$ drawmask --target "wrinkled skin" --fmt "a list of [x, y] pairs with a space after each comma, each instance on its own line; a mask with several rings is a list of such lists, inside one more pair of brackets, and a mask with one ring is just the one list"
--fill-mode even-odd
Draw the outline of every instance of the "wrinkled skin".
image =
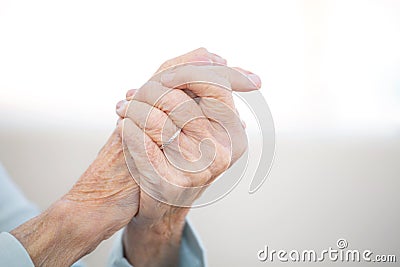
[[[123, 123], [119, 121], [116, 128], [105, 145], [101, 150], [98, 156], [65, 197], [66, 200], [91, 205], [98, 207], [101, 213], [107, 214], [114, 219], [113, 228], [119, 229], [126, 225], [138, 211], [139, 197], [139, 188], [134, 179], [133, 180], [126, 165], [122, 147], [122, 129]], [[202, 61], [208, 63], [216, 63], [223, 64], [227, 61], [214, 54], [210, 53], [206, 50], [201, 48], [163, 63], [157, 72], [175, 65], [193, 61]]]
[[[123, 237], [125, 256], [134, 267], [147, 266], [177, 266], [181, 236], [189, 206], [198, 198], [205, 187], [239, 158], [248, 146], [243, 126], [238, 116], [233, 102], [231, 90], [246, 91], [258, 89], [261, 85], [258, 76], [241, 69], [232, 72], [223, 67], [227, 63], [224, 59], [202, 48], [165, 62], [151, 79], [138, 90], [127, 91], [126, 100], [118, 103], [116, 112], [121, 115], [116, 128], [93, 162], [68, 193], [38, 216], [18, 227], [11, 232], [27, 250], [35, 266], [69, 266], [79, 259], [93, 250], [103, 241], [120, 229], [126, 226]], [[174, 141], [162, 149], [160, 148], [180, 127], [182, 130]], [[213, 81], [224, 86], [230, 90], [213, 85], [201, 83], [191, 83], [195, 81]], [[176, 186], [195, 187], [188, 190], [176, 189]], [[174, 66], [194, 61], [202, 62], [197, 64]], [[160, 101], [156, 101], [165, 91], [169, 92]], [[194, 115], [202, 118], [188, 122]], [[199, 164], [188, 162], [200, 158]], [[184, 168], [191, 168], [201, 171], [191, 172]], [[180, 205], [170, 205], [159, 201], [170, 202]], [[183, 168], [174, 168], [173, 163]]]
[[[261, 85], [258, 77], [247, 71], [240, 69], [228, 71], [225, 66], [211, 64], [182, 65], [165, 70], [154, 77], [139, 89], [128, 91], [126, 100], [119, 102], [117, 112], [123, 120], [123, 133], [127, 148], [127, 156], [130, 169], [135, 179], [141, 185], [140, 204], [139, 212], [130, 223], [129, 230], [143, 224], [152, 225], [163, 225], [158, 230], [160, 234], [171, 237], [171, 230], [178, 225], [183, 225], [190, 205], [200, 196], [206, 185], [210, 183], [238, 159], [247, 148], [247, 140], [243, 125], [236, 111], [233, 100], [232, 91], [249, 91], [258, 89]], [[180, 129], [181, 130], [177, 138], [165, 148], [161, 149], [162, 145]], [[224, 87], [212, 84], [198, 83], [190, 83], [199, 80], [217, 83]], [[131, 255], [133, 259], [139, 255], [139, 248]], [[193, 164], [193, 160], [200, 164]], [[178, 84], [178, 88], [172, 89]]]
[[[122, 102], [117, 112], [124, 120], [124, 139], [128, 146], [127, 152], [133, 159], [134, 164], [130, 165], [133, 176], [140, 182], [142, 190], [159, 200], [177, 206], [190, 206], [202, 191], [200, 187], [209, 184], [239, 158], [247, 148], [247, 141], [243, 125], [235, 109], [231, 91], [213, 84], [195, 83], [188, 84], [189, 81], [196, 80], [213, 81], [232, 89], [244, 91], [258, 89], [243, 74], [233, 71], [226, 76], [226, 67], [214, 66], [199, 66], [185, 65], [173, 69], [161, 75], [160, 82], [152, 80], [130, 95], [129, 101]], [[181, 129], [177, 138], [164, 149], [160, 147]], [[184, 90], [188, 91], [197, 96], [196, 101], [190, 97]], [[170, 89], [175, 84], [186, 83], [177, 89]], [[164, 81], [164, 77], [170, 77], [174, 73], [173, 80]], [[176, 186], [192, 188], [186, 190]]]

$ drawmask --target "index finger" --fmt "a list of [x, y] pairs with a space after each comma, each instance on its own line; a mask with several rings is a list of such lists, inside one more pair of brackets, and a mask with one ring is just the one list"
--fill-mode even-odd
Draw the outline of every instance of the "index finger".
[[261, 86], [261, 80], [256, 74], [237, 68], [233, 68], [219, 65], [215, 66], [180, 65], [169, 69], [159, 74], [159, 79], [164, 86], [172, 88], [183, 87], [190, 90], [198, 96], [203, 97], [210, 96], [210, 92], [203, 90], [199, 90], [194, 87], [192, 91], [190, 87], [185, 85], [193, 83], [204, 83], [218, 85], [234, 91], [243, 92], [251, 91], [259, 89]]

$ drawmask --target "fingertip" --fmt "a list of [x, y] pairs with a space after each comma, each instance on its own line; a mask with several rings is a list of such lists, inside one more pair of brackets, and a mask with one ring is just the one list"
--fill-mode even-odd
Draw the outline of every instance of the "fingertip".
[[116, 105], [116, 110], [118, 111], [121, 107], [123, 104], [125, 100], [120, 100]]
[[127, 99], [133, 98], [137, 91], [137, 89], [131, 89], [127, 91], [126, 96]]
[[253, 83], [257, 88], [257, 89], [261, 88], [261, 80], [259, 76], [255, 74], [251, 73], [252, 74], [248, 74], [247, 76]]
[[200, 47], [196, 49], [192, 52], [208, 53], [208, 50], [204, 47]]
[[237, 88], [237, 91], [251, 91], [260, 89], [262, 84], [260, 77], [252, 72], [242, 68], [238, 67], [232, 67], [232, 69], [240, 73], [242, 76], [246, 78], [246, 82], [243, 81], [241, 88]]
[[128, 101], [126, 100], [122, 100], [118, 102], [116, 108], [116, 113], [121, 117], [125, 117], [126, 109], [127, 109]]

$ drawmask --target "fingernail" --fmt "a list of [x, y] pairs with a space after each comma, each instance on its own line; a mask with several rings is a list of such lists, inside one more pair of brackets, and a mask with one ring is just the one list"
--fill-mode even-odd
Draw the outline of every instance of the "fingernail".
[[124, 100], [119, 101], [116, 105], [116, 110], [118, 110], [121, 106]]
[[261, 86], [261, 80], [259, 76], [255, 74], [250, 74], [246, 76], [255, 84], [257, 88], [260, 88]]
[[121, 113], [125, 108], [125, 106], [127, 102], [126, 100], [122, 100], [118, 102], [116, 107], [117, 111], [117, 113]]
[[172, 81], [174, 79], [175, 73], [166, 73], [162, 75], [161, 78], [161, 82], [164, 83], [168, 83]]
[[126, 96], [126, 97], [130, 97], [134, 95], [135, 94], [137, 90], [135, 89], [131, 89], [127, 91]]

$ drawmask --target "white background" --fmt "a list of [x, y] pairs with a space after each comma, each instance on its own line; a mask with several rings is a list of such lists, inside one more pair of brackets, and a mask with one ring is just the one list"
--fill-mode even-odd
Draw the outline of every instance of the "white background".
[[[93, 159], [115, 125], [115, 103], [124, 96], [127, 89], [140, 87], [163, 61], [202, 46], [226, 58], [230, 65], [246, 68], [258, 74], [263, 82], [262, 90], [274, 117], [277, 135], [277, 154], [271, 174], [263, 188], [253, 196], [247, 195], [248, 181], [216, 205], [192, 211], [192, 218], [204, 241], [211, 266], [265, 266], [256, 261], [256, 252], [267, 244], [276, 249], [324, 249], [335, 244], [337, 238], [346, 238], [352, 248], [371, 249], [381, 253], [397, 253], [399, 245], [399, 208], [400, 104], [400, 1], [380, 0], [216, 1], [56, 1], [0, 0], [0, 159], [28, 196], [43, 208], [66, 192]], [[107, 242], [86, 259], [90, 266], [103, 266], [111, 243]], [[252, 124], [251, 117], [245, 116], [251, 132]]]
[[112, 127], [114, 104], [124, 96], [125, 90], [141, 86], [163, 61], [202, 46], [228, 59], [231, 65], [247, 68], [260, 75], [263, 81], [263, 92], [267, 99], [276, 121], [278, 131], [349, 131], [399, 132], [400, 116], [400, 62], [400, 2], [388, 0], [372, 1], [225, 1], [140, 1], [10, 1], [0, 0], [0, 113], [2, 121], [12, 119], [15, 124], [35, 123], [68, 124], [74, 126], [78, 124], [90, 124], [97, 127]]

